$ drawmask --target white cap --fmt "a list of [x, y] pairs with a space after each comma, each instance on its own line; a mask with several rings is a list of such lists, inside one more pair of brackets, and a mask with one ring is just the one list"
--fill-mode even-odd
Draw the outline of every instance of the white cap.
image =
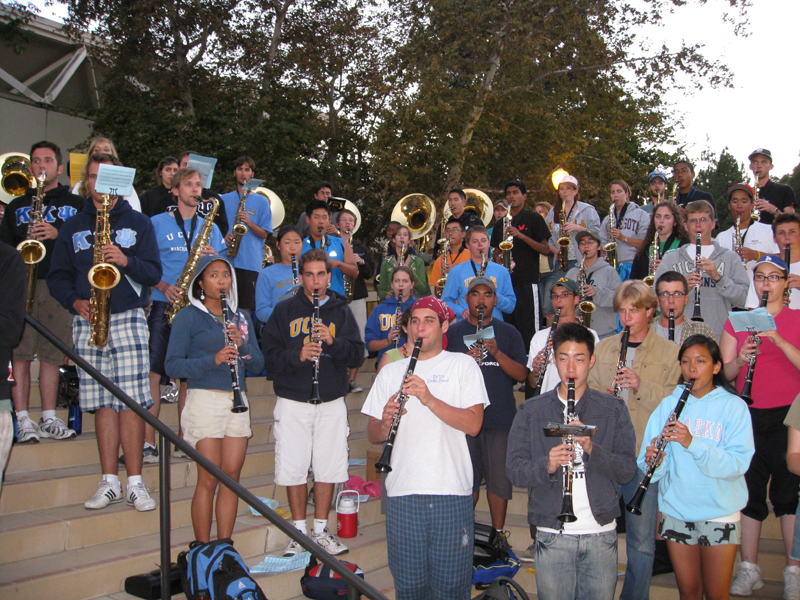
[[559, 186], [562, 184], [567, 183], [573, 184], [576, 188], [576, 190], [579, 186], [577, 178], [571, 175], [567, 175], [567, 176], [563, 178], [561, 182], [560, 181]]

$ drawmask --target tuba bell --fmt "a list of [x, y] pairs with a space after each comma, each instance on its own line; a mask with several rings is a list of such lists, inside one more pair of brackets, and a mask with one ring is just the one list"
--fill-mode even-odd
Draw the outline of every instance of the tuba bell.
[[[471, 188], [463, 190], [466, 196], [465, 212], [472, 212], [478, 216], [486, 227], [492, 219], [493, 207], [492, 202], [489, 196], [480, 190]], [[445, 203], [443, 210], [442, 222], [446, 223], [453, 214], [449, 207], [448, 203]]]
[[29, 187], [36, 187], [36, 181], [32, 173], [30, 160], [27, 154], [20, 153], [7, 153], [0, 156], [0, 173], [2, 190], [13, 198], [23, 195]]
[[410, 230], [412, 239], [422, 239], [418, 246], [419, 251], [424, 251], [426, 244], [426, 235], [432, 231], [436, 217], [436, 209], [433, 201], [426, 195], [419, 193], [415, 193], [406, 196], [397, 202], [392, 211], [391, 220], [396, 221]]
[[[253, 193], [261, 195], [268, 199], [270, 205], [272, 222], [271, 224], [274, 233], [280, 226], [285, 218], [285, 210], [284, 205], [279, 196], [274, 192], [268, 188], [259, 186], [255, 189]], [[270, 261], [269, 260], [273, 255], [272, 249], [269, 244], [270, 234], [264, 240], [262, 256], [262, 268], [266, 268]]]

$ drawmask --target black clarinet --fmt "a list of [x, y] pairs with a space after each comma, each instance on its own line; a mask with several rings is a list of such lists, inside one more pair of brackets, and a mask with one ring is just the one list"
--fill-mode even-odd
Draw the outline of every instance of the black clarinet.
[[[747, 357], [748, 361], [748, 368], [745, 380], [740, 397], [749, 405], [753, 405], [752, 392], [752, 385], [758, 352], [758, 346], [760, 346], [761, 340], [754, 328], [747, 328], [751, 334], [750, 339], [757, 344], [755, 351]], [[762, 294], [760, 307], [766, 307], [768, 299], [768, 291]]]
[[[562, 523], [571, 523], [577, 520], [573, 508], [573, 486], [574, 464], [574, 453], [573, 458], [564, 466], [562, 466], [562, 508], [558, 518]], [[568, 380], [568, 393], [566, 423], [568, 424], [576, 420], [575, 409], [575, 381], [573, 377]], [[574, 435], [569, 434], [562, 437], [562, 443], [570, 446], [573, 451], [575, 446]]]
[[675, 317], [674, 310], [670, 310], [668, 318], [668, 337], [669, 341], [675, 341]]
[[[700, 305], [702, 281], [695, 289], [695, 296], [694, 311], [691, 321], [703, 322]], [[697, 233], [696, 238], [696, 264], [695, 273], [700, 274], [699, 262], [702, 257], [701, 252], [701, 233]]]
[[555, 313], [544, 351], [544, 361], [540, 369], [533, 391], [533, 396], [537, 396], [541, 394], [545, 375], [550, 359], [551, 353], [552, 352], [551, 347], [554, 334], [557, 328], [561, 312], [561, 308], [558, 308]]
[[[636, 492], [630, 503], [626, 505], [626, 509], [633, 514], [637, 515], [641, 515], [641, 505], [655, 471], [663, 457], [667, 441], [662, 430], [662, 432], [656, 442], [656, 448], [657, 452], [652, 461], [648, 463], [648, 470], [642, 479]], [[667, 423], [673, 422], [678, 420], [694, 384], [695, 380], [693, 379], [687, 382], [683, 391], [674, 409], [667, 419]]]
[[[308, 403], [315, 405], [322, 403], [319, 392], [319, 375], [320, 355], [316, 355], [313, 360], [312, 392], [312, 396]], [[321, 321], [320, 316], [319, 291], [315, 289], [313, 292], [313, 313], [312, 324], [311, 341], [318, 343], [321, 350], [322, 344], [321, 340], [316, 339], [313, 330], [313, 326]]]
[[403, 386], [409, 377], [413, 375], [421, 348], [423, 340], [422, 338], [416, 338], [415, 345], [409, 363], [408, 368], [403, 378], [396, 400], [400, 405], [397, 413], [393, 416], [388, 435], [384, 443], [383, 451], [379, 460], [375, 465], [375, 469], [382, 473], [388, 473], [392, 471], [390, 464], [394, 444], [398, 429], [405, 405], [408, 399], [408, 395], [402, 391]]
[[[233, 362], [229, 362], [232, 382], [233, 404], [231, 412], [236, 413], [248, 412], [248, 407], [244, 401], [241, 389], [238, 366], [238, 359]], [[226, 345], [230, 345], [235, 346], [235, 344], [228, 334], [227, 329], [231, 322], [230, 308], [227, 303], [227, 296], [224, 290], [220, 290], [220, 296], [223, 319], [223, 325]]]
[[613, 395], [619, 398], [621, 396], [623, 388], [621, 386], [616, 380], [616, 376], [620, 370], [624, 368], [626, 364], [627, 352], [629, 341], [630, 327], [626, 326], [623, 331], [621, 337], [621, 344], [617, 367], [615, 371], [615, 379], [613, 387]]
[[293, 287], [295, 287], [294, 295], [299, 288], [299, 271], [298, 266], [297, 259], [296, 255], [292, 254], [291, 257], [291, 265], [293, 277]]
[[[403, 292], [401, 289], [398, 294], [398, 302], [396, 310], [394, 317], [394, 323], [393, 328], [399, 331], [401, 327], [402, 308], [403, 300]], [[398, 334], [394, 341], [394, 348], [396, 349], [399, 347], [400, 335]]]
[[[786, 264], [787, 268], [787, 279], [790, 274], [791, 266], [791, 247], [787, 244], [784, 250], [784, 260]], [[788, 307], [791, 299], [791, 291], [787, 283], [787, 287], [784, 293], [784, 304]]]
[[[477, 334], [479, 334], [483, 331], [484, 327], [484, 321], [485, 317], [484, 312], [484, 307], [482, 306], [478, 308], [478, 321], [476, 331]], [[477, 365], [482, 366], [483, 365], [484, 351], [484, 345], [482, 339], [478, 339], [476, 343], [480, 349], [480, 354], [477, 360]]]

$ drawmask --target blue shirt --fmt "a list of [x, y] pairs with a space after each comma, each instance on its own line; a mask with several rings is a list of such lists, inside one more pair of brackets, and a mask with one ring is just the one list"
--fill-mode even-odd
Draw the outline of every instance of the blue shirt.
[[[441, 299], [453, 310], [456, 315], [457, 321], [461, 322], [463, 311], [467, 308], [466, 295], [469, 284], [480, 270], [480, 263], [475, 263], [472, 259], [451, 267]], [[516, 303], [516, 298], [508, 270], [504, 266], [488, 261], [486, 268], [485, 275], [495, 283], [497, 290], [497, 303], [492, 317], [502, 321], [502, 313], [513, 313]]]
[[[393, 296], [384, 300], [373, 309], [366, 324], [365, 333], [365, 343], [369, 348], [369, 343], [374, 340], [382, 340], [387, 339], [389, 334], [395, 323], [395, 318], [397, 310], [397, 299]], [[402, 302], [401, 314], [413, 304], [417, 299], [414, 295]], [[393, 347], [391, 346], [379, 350], [376, 359], [378, 363], [386, 351]], [[402, 333], [399, 338], [398, 347], [404, 345], [406, 340]]]
[[277, 303], [293, 296], [294, 277], [291, 265], [274, 264], [262, 269], [258, 276], [255, 290], [256, 302], [256, 318], [263, 323], [267, 322]]
[[[262, 268], [264, 240], [260, 238], [248, 228], [248, 232], [243, 236], [237, 256], [233, 260], [234, 268], [259, 272]], [[245, 210], [253, 223], [271, 233], [272, 227], [271, 207], [268, 199], [260, 194], [251, 192], [245, 202]], [[235, 190], [221, 196], [231, 230], [234, 222], [241, 195]]]
[[[344, 245], [342, 239], [337, 237], [326, 235], [325, 238], [327, 244], [325, 250], [329, 258], [344, 262]], [[338, 293], [343, 296], [345, 295], [343, 275], [339, 267], [332, 269], [330, 289]], [[319, 248], [319, 243], [312, 241], [310, 237], [307, 237], [303, 240], [302, 255], [313, 248]]]
[[[174, 215], [170, 213], [162, 213], [151, 218], [159, 251], [162, 268], [162, 275], [161, 280], [170, 285], [175, 285], [185, 266], [188, 258], [187, 243]], [[213, 224], [209, 244], [219, 253], [224, 253], [226, 246], [217, 225]], [[197, 235], [202, 227], [204, 220], [199, 215], [196, 220], [194, 229], [192, 229], [192, 219], [184, 220], [184, 228], [191, 239], [190, 245], [193, 245]], [[151, 301], [169, 302], [165, 295], [153, 286], [151, 296]]]

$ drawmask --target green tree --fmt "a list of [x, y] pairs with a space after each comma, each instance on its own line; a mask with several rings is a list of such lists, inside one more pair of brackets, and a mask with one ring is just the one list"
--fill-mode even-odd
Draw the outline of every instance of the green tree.
[[694, 183], [697, 188], [712, 194], [715, 200], [720, 224], [720, 232], [734, 225], [733, 219], [727, 205], [727, 190], [730, 186], [747, 180], [744, 163], [738, 163], [726, 146], [721, 152], [717, 159], [709, 152], [704, 153], [703, 159], [709, 161], [709, 166], [697, 172]]

